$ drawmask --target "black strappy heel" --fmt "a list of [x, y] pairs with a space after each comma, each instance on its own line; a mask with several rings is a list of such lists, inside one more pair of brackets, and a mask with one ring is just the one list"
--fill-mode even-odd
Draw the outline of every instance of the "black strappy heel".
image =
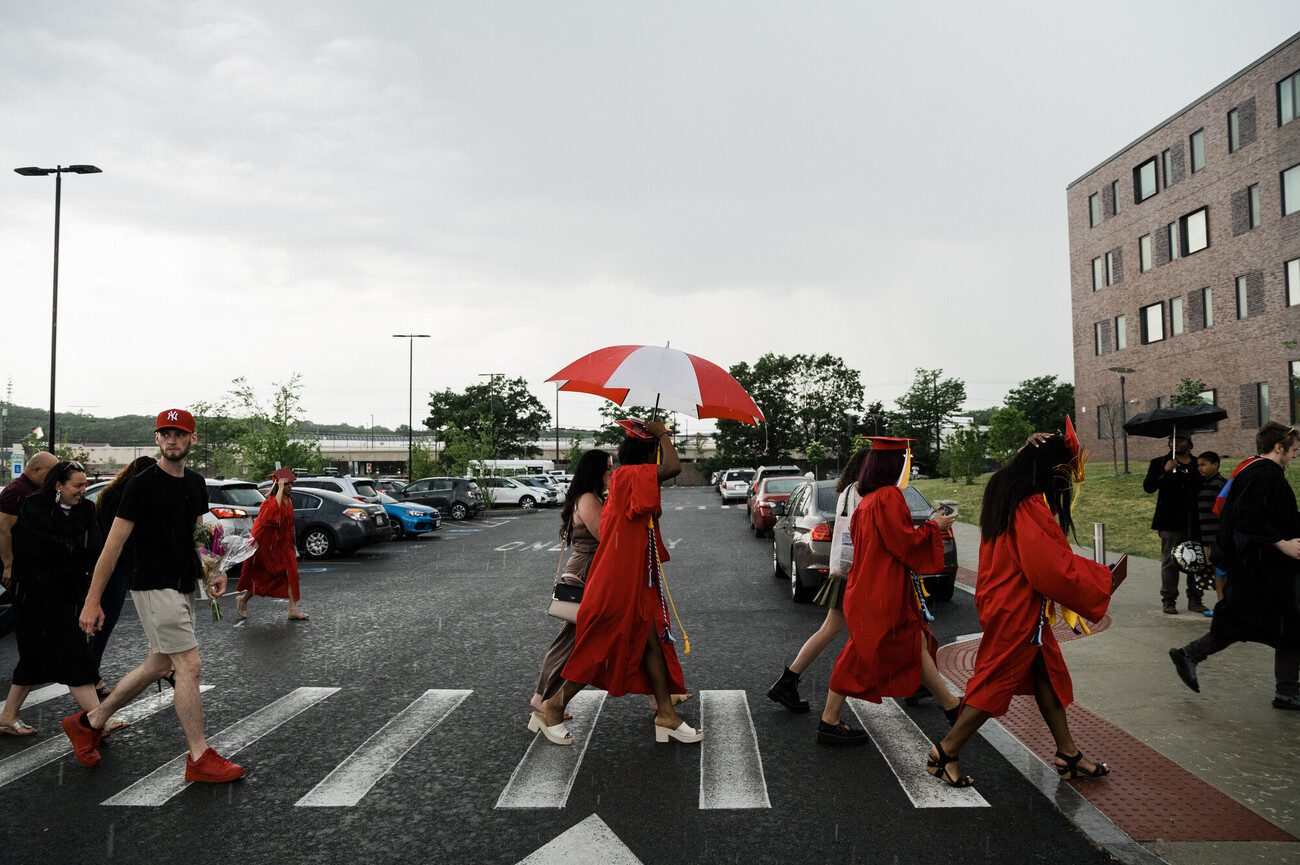
[[1081, 751], [1070, 757], [1057, 750], [1055, 757], [1065, 761], [1065, 765], [1054, 764], [1059, 776], [1068, 780], [1074, 780], [1078, 778], [1094, 779], [1103, 777], [1111, 773], [1106, 763], [1096, 762], [1093, 770], [1089, 771], [1078, 765], [1084, 756]]
[[174, 670], [165, 676], [158, 679], [156, 684], [159, 695], [160, 694], [164, 681], [171, 687], [174, 692], [175, 688], [175, 672]]
[[957, 758], [947, 755], [939, 742], [934, 742], [934, 748], [938, 756], [927, 756], [926, 767], [927, 772], [949, 787], [958, 788], [974, 787], [974, 780], [970, 775], [960, 776], [955, 780], [948, 777], [945, 770], [946, 765], [955, 762]]

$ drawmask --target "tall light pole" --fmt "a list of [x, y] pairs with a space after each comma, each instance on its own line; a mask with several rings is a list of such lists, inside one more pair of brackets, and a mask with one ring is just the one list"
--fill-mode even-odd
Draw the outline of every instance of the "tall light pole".
[[1127, 421], [1127, 404], [1125, 387], [1126, 383], [1126, 375], [1136, 372], [1135, 368], [1117, 367], [1108, 368], [1109, 371], [1119, 374], [1121, 403], [1121, 426], [1123, 445], [1124, 475], [1130, 475], [1128, 447], [1128, 432], [1122, 428]]
[[498, 449], [496, 429], [495, 406], [495, 382], [498, 377], [504, 377], [504, 373], [478, 373], [478, 377], [489, 377], [490, 419], [490, 426], [492, 437], [492, 456], [494, 463], [494, 467], [493, 471], [495, 472], [495, 463], [498, 459]]
[[63, 173], [86, 174], [101, 173], [101, 169], [92, 165], [71, 165], [52, 168], [22, 167], [13, 170], [23, 176], [47, 176], [54, 173], [56, 180], [53, 261], [53, 289], [51, 339], [50, 395], [48, 445], [49, 452], [54, 453], [56, 438], [56, 407], [55, 402], [56, 386], [57, 334], [58, 289], [61, 201], [61, 179]]
[[408, 452], [407, 473], [409, 482], [415, 482], [413, 467], [413, 339], [418, 338], [429, 338], [430, 334], [393, 334], [394, 338], [408, 338], [408, 363], [409, 367], [408, 404]]

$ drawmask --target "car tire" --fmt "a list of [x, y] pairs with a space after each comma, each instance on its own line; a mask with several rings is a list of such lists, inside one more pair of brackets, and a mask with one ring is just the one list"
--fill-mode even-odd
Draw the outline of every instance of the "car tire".
[[530, 510], [536, 508], [536, 500], [531, 496], [526, 495], [521, 497], [518, 503], [521, 508]]
[[816, 589], [810, 589], [803, 586], [799, 576], [799, 570], [793, 549], [791, 549], [790, 560], [790, 581], [792, 601], [797, 604], [805, 604], [811, 602], [816, 593]]
[[339, 547], [332, 532], [327, 528], [318, 526], [310, 528], [303, 533], [302, 544], [303, 552], [306, 557], [312, 559], [324, 559], [335, 553]]
[[452, 504], [449, 510], [449, 514], [454, 521], [463, 521], [469, 517], [469, 509], [465, 504], [458, 502]]
[[775, 539], [773, 539], [772, 548], [772, 574], [775, 579], [783, 579], [785, 575], [780, 566], [777, 554], [777, 545]]

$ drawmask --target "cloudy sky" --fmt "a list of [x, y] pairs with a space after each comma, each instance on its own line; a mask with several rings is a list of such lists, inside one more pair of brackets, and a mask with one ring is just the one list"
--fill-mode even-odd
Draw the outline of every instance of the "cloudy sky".
[[[415, 393], [460, 389], [488, 371], [525, 376], [549, 408], [555, 393], [543, 380], [575, 357], [606, 344], [667, 342], [726, 366], [770, 351], [836, 353], [862, 372], [869, 399], [891, 400], [906, 388], [916, 366], [938, 367], [967, 380], [971, 408], [997, 404], [1015, 382], [1040, 373], [1071, 377], [1065, 185], [1300, 29], [1300, 3], [1222, 2], [965, 3], [275, 2], [123, 0], [11, 4], [0, 27], [0, 277], [8, 323], [0, 340], [0, 388], [11, 375], [15, 403], [47, 403], [53, 180], [12, 175], [15, 166], [96, 163], [105, 173], [64, 183], [58, 406], [105, 416], [217, 398], [241, 374], [262, 389], [300, 371], [313, 421], [394, 424], [406, 421], [407, 347], [390, 333], [431, 332], [416, 350]], [[595, 397], [563, 395], [562, 423], [594, 424]]]

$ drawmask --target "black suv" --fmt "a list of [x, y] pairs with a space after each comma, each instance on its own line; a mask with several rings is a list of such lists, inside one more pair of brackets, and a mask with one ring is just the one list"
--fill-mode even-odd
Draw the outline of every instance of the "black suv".
[[400, 501], [409, 501], [436, 507], [442, 514], [448, 514], [454, 520], [460, 521], [477, 515], [485, 506], [477, 484], [471, 479], [456, 477], [429, 477], [414, 481], [398, 493], [391, 494]]
[[297, 544], [307, 558], [318, 559], [340, 552], [348, 553], [389, 539], [391, 530], [387, 515], [382, 505], [363, 502], [343, 494], [321, 489], [299, 490], [291, 491]]

